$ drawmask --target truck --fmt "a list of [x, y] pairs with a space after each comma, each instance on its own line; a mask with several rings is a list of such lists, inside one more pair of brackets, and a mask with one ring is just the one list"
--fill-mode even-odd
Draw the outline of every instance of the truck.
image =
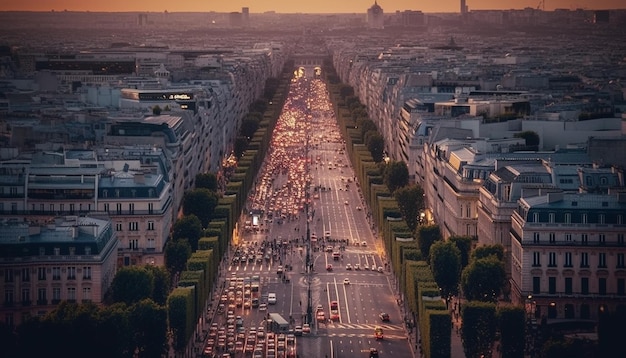
[[289, 325], [288, 321], [283, 318], [280, 314], [276, 313], [270, 313], [269, 315], [271, 331], [277, 333], [285, 333], [289, 331]]

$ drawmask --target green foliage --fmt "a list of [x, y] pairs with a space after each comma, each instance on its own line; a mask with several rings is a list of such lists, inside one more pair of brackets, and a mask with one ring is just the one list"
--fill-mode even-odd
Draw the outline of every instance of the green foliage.
[[384, 182], [388, 187], [390, 192], [393, 193], [398, 189], [404, 187], [408, 185], [409, 177], [408, 168], [405, 162], [401, 161], [391, 161], [386, 165], [384, 167], [384, 172], [383, 174]]
[[160, 106], [158, 105], [154, 105], [156, 106], [152, 107], [152, 111], [153, 115], [158, 116], [161, 114], [162, 110]]
[[131, 328], [134, 333], [133, 340], [139, 353], [139, 357], [160, 357], [166, 352], [167, 344], [167, 312], [165, 308], [156, 304], [153, 300], [146, 299], [136, 303], [130, 307], [130, 316]]
[[144, 267], [136, 266], [129, 266], [127, 267], [123, 267], [117, 271], [110, 288], [112, 296], [113, 302], [122, 302], [131, 305], [144, 299], [151, 298], [154, 290], [154, 277], [153, 273]]
[[623, 308], [623, 306], [618, 306], [618, 309], [612, 312], [605, 312], [599, 315], [598, 320], [598, 326], [597, 330], [598, 336], [598, 349], [602, 357], [610, 357], [613, 353], [615, 357], [626, 357], [626, 346], [623, 342], [623, 326], [626, 321], [626, 312]]
[[192, 252], [191, 247], [186, 239], [181, 239], [179, 240], [168, 240], [164, 251], [165, 261], [166, 266], [169, 272], [172, 274], [179, 272], [185, 269], [186, 263]]
[[488, 302], [495, 302], [502, 291], [502, 288], [505, 283], [506, 278], [506, 274], [503, 262], [497, 259], [496, 255], [492, 255], [487, 257], [474, 260], [462, 271], [461, 278], [461, 286], [465, 295], [468, 300], [478, 300]]
[[168, 295], [170, 291], [170, 286], [171, 278], [169, 273], [165, 267], [159, 266], [149, 265], [144, 266], [144, 268], [152, 273], [154, 285], [153, 290], [151, 297], [157, 304], [161, 305], [165, 305], [167, 300]]
[[249, 139], [253, 137], [254, 133], [256, 132], [259, 127], [260, 119], [257, 118], [248, 114], [242, 121], [240, 129], [240, 135]]
[[434, 278], [439, 286], [442, 290], [442, 296], [457, 295], [459, 278], [461, 270], [461, 264], [460, 251], [455, 244], [449, 241], [438, 241], [433, 243], [430, 249], [430, 262]]
[[364, 137], [364, 141], [367, 148], [371, 154], [374, 161], [378, 163], [382, 161], [383, 159], [384, 144], [384, 140], [383, 136], [376, 131], [370, 131], [365, 133]]
[[341, 99], [345, 100], [347, 96], [352, 96], [354, 95], [354, 91], [352, 87], [348, 85], [345, 85], [341, 84], [339, 92]]
[[520, 358], [524, 358], [524, 340], [519, 338], [525, 336], [525, 312], [523, 307], [519, 306], [512, 306], [499, 306], [497, 310], [497, 316], [499, 329], [501, 336], [500, 340], [501, 344], [502, 357]]
[[406, 186], [399, 188], [394, 192], [394, 196], [398, 204], [398, 206], [406, 223], [411, 231], [414, 232], [419, 221], [420, 212], [424, 209], [424, 192], [420, 185], [414, 184], [415, 185]]
[[[207, 189], [202, 188], [186, 191], [183, 198], [183, 211], [184, 215], [194, 215], [200, 219], [203, 228], [207, 226], [212, 217], [214, 208], [217, 206], [218, 199], [217, 194]], [[194, 245], [190, 240], [190, 244]]]
[[536, 132], [532, 131], [526, 131], [522, 132], [513, 134], [515, 138], [521, 138], [525, 139], [526, 145], [529, 146], [538, 146], [540, 142], [540, 138], [538, 134]]
[[[367, 118], [361, 118], [357, 120], [356, 121], [356, 125], [360, 130], [361, 134], [361, 138], [365, 141], [365, 134], [370, 131], [372, 131], [377, 132], [377, 128], [375, 124], [371, 119]], [[358, 111], [359, 109], [355, 110]]]
[[176, 351], [183, 351], [193, 332], [195, 319], [194, 304], [194, 297], [193, 288], [187, 288], [179, 287], [172, 292], [168, 299], [168, 316], [170, 329], [172, 330], [174, 343], [174, 347]]
[[433, 243], [438, 240], [441, 240], [441, 234], [438, 225], [425, 225], [423, 226], [418, 226], [416, 233], [417, 241], [423, 257], [428, 258], [430, 257], [430, 248]]
[[235, 140], [234, 147], [234, 154], [237, 158], [241, 158], [244, 153], [245, 152], [248, 145], [248, 139], [244, 136], [237, 136]]
[[623, 352], [624, 352], [623, 341], [617, 351], [610, 351], [607, 355], [601, 355], [597, 350], [595, 342], [587, 339], [565, 339], [561, 337], [557, 337], [547, 340], [541, 349], [539, 356], [541, 358], [577, 358], [600, 357], [608, 357], [613, 358], [624, 357]]
[[174, 241], [178, 241], [186, 238], [193, 252], [197, 249], [197, 243], [199, 239], [202, 235], [202, 224], [197, 216], [193, 214], [191, 214], [182, 217], [175, 222], [172, 229], [172, 238]]
[[488, 257], [493, 255], [500, 261], [504, 261], [504, 247], [500, 244], [496, 244], [492, 245], [485, 245], [477, 247], [471, 252], [471, 260], [475, 260]]
[[494, 303], [478, 302], [470, 302], [464, 304], [461, 311], [462, 321], [461, 333], [462, 337], [464, 351], [467, 358], [477, 358], [490, 356], [491, 347], [494, 341], [497, 326], [496, 311], [496, 307]]
[[217, 176], [213, 173], [200, 173], [196, 175], [195, 180], [195, 187], [198, 188], [204, 188], [214, 192], [218, 190]]
[[460, 251], [461, 259], [461, 269], [465, 268], [468, 265], [473, 239], [471, 236], [452, 236], [448, 239], [455, 244]]

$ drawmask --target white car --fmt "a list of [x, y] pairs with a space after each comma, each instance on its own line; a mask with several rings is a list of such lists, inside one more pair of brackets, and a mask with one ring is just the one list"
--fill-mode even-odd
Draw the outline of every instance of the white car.
[[348, 278], [344, 278], [343, 283], [345, 285], [350, 285], [350, 280]]
[[276, 304], [277, 302], [277, 300], [276, 293], [270, 293], [268, 294], [268, 298], [267, 300], [268, 304]]

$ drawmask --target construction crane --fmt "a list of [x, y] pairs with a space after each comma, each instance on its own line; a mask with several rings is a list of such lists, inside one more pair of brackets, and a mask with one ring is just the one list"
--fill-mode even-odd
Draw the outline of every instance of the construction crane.
[[545, 0], [541, 0], [537, 6], [536, 8], [537, 10], [541, 10], [545, 11]]

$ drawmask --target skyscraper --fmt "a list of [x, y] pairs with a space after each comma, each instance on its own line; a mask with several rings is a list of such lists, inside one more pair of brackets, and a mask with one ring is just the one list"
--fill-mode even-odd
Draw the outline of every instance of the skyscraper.
[[466, 1], [467, 0], [460, 0], [460, 13], [463, 15], [465, 15], [467, 10]]

